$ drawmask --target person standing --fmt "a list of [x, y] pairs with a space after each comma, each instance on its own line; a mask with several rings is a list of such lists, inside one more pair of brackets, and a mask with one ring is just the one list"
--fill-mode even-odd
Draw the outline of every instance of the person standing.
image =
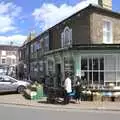
[[64, 82], [64, 87], [65, 91], [64, 98], [64, 104], [69, 104], [70, 99], [69, 94], [70, 93], [72, 92], [72, 87], [71, 80], [69, 76], [69, 73], [66, 73], [65, 78], [66, 78]]
[[79, 76], [75, 76], [77, 77], [77, 79], [75, 87], [75, 95], [76, 103], [80, 103], [81, 101], [81, 96], [80, 98], [81, 94], [82, 86], [81, 85]]

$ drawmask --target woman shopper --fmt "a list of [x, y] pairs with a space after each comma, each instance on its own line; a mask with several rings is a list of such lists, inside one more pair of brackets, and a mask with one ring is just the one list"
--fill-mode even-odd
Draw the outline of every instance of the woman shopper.
[[81, 85], [79, 76], [75, 76], [77, 77], [75, 88], [75, 95], [76, 103], [80, 103], [81, 101], [81, 92], [82, 86]]

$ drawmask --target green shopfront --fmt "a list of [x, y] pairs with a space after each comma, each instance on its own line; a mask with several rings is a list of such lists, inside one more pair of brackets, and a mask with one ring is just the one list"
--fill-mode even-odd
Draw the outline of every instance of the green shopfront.
[[67, 72], [71, 73], [72, 81], [74, 78], [74, 76], [80, 76], [82, 80], [84, 80], [87, 85], [106, 85], [110, 83], [114, 83], [114, 84], [119, 86], [120, 84], [120, 55], [119, 50], [63, 50], [55, 52], [54, 52], [47, 55], [47, 61], [46, 68], [49, 68], [47, 69], [46, 70], [47, 74], [52, 74], [56, 76], [57, 77], [53, 82], [54, 86], [58, 86], [58, 85], [62, 84], [65, 78], [65, 72]]

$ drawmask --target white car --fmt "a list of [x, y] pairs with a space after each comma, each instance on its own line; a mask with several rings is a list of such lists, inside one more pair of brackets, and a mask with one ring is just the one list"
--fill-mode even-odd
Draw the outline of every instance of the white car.
[[30, 83], [26, 81], [21, 81], [6, 75], [0, 75], [0, 93], [3, 92], [12, 92], [17, 91], [18, 93], [22, 93], [27, 86], [31, 84]]

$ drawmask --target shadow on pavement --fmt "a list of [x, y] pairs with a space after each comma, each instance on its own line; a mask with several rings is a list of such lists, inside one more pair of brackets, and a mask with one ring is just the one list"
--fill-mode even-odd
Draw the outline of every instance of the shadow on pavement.
[[[61, 100], [57, 99], [59, 100], [55, 100], [47, 101], [48, 100], [44, 101], [38, 101], [38, 103], [46, 104], [50, 104], [61, 105], [65, 105], [63, 100]], [[70, 101], [70, 103], [75, 104], [77, 103], [74, 101]]]
[[15, 92], [2, 92], [1, 94], [0, 92], [0, 96], [7, 95], [18, 94]]

